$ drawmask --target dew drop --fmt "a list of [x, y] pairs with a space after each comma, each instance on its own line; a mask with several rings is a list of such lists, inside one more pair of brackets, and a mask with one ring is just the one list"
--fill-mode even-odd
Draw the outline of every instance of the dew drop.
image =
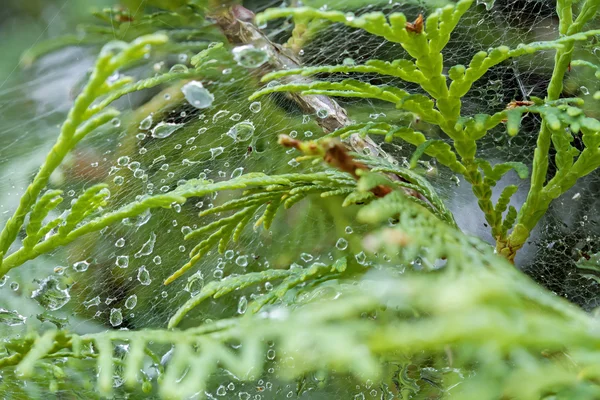
[[9, 326], [15, 326], [24, 324], [27, 318], [19, 314], [16, 310], [10, 311], [0, 307], [0, 323]]
[[322, 119], [326, 118], [329, 114], [328, 110], [323, 108], [324, 109], [319, 109], [317, 112], [317, 117]]
[[237, 178], [243, 174], [244, 167], [238, 167], [232, 171], [231, 178]]
[[152, 233], [151, 231], [149, 239], [145, 242], [141, 249], [133, 256], [136, 258], [140, 258], [143, 256], [149, 255], [153, 252], [155, 243], [156, 241], [156, 235], [153, 231]]
[[183, 124], [172, 123], [164, 122], [159, 122], [153, 129], [151, 135], [152, 137], [160, 139], [168, 137], [183, 126]]
[[248, 260], [247, 256], [240, 256], [236, 258], [235, 262], [238, 266], [245, 267], [248, 265]]
[[149, 272], [143, 264], [138, 270], [137, 278], [140, 283], [145, 286], [149, 285], [150, 284], [152, 280], [151, 280]]
[[348, 246], [348, 242], [347, 240], [343, 238], [339, 238], [336, 243], [336, 248], [338, 248], [340, 250], [345, 250]]
[[57, 310], [61, 308], [70, 301], [70, 295], [68, 289], [60, 289], [58, 280], [54, 277], [50, 276], [42, 281], [39, 286], [32, 294], [31, 298], [35, 299], [41, 306], [51, 311]]
[[215, 159], [218, 156], [223, 153], [224, 149], [224, 147], [218, 147], [214, 148], [211, 148], [210, 151], [211, 155], [211, 159]]
[[237, 311], [239, 314], [243, 314], [246, 312], [248, 305], [248, 301], [246, 297], [247, 296], [241, 296], [238, 303]]
[[80, 261], [73, 264], [73, 269], [78, 272], [86, 272], [90, 264], [87, 261], [83, 260], [84, 261]]
[[170, 70], [171, 73], [184, 73], [188, 72], [188, 67], [182, 64], [176, 64], [172, 66]]
[[99, 305], [101, 301], [99, 296], [97, 296], [89, 300], [83, 302], [83, 305], [87, 308], [88, 308]]
[[214, 100], [214, 95], [204, 88], [201, 82], [195, 81], [191, 81], [182, 87], [182, 91], [187, 101], [193, 106], [199, 109], [207, 108], [211, 106]]
[[227, 133], [231, 138], [238, 142], [244, 142], [248, 140], [253, 136], [255, 129], [254, 125], [251, 121], [247, 120], [239, 123], [233, 126]]
[[139, 129], [143, 130], [147, 130], [151, 127], [153, 122], [153, 118], [151, 114], [150, 114], [140, 122]]
[[259, 67], [268, 61], [269, 56], [266, 51], [256, 48], [252, 45], [245, 45], [243, 46], [239, 46], [233, 49], [232, 51], [234, 59], [240, 66], [253, 69]]
[[121, 325], [123, 321], [123, 318], [122, 313], [120, 308], [112, 308], [110, 312], [109, 320], [110, 324], [114, 327]]
[[133, 294], [128, 297], [125, 302], [125, 307], [130, 310], [134, 308], [137, 304], [138, 298], [137, 300], [137, 295]]
[[251, 112], [256, 113], [260, 112], [261, 110], [262, 105], [261, 102], [257, 101], [251, 103], [249, 108]]
[[202, 289], [204, 285], [203, 274], [199, 271], [198, 271], [188, 278], [187, 283], [184, 289], [186, 291], [192, 296], [194, 296], [198, 294]]
[[120, 268], [127, 268], [128, 266], [129, 260], [129, 256], [125, 255], [119, 255], [121, 256], [117, 256], [116, 259], [115, 264]]

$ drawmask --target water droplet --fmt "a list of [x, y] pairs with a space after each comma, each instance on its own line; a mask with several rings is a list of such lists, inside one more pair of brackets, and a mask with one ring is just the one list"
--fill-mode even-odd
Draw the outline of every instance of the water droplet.
[[348, 234], [352, 234], [353, 232], [353, 231], [352, 227], [348, 226], [345, 228], [345, 232]]
[[0, 323], [10, 326], [15, 326], [24, 324], [27, 318], [19, 314], [16, 310], [10, 311], [0, 307]]
[[19, 289], [19, 283], [15, 282], [12, 282], [10, 285], [11, 290], [16, 291]]
[[143, 264], [138, 270], [137, 278], [140, 283], [145, 286], [149, 285], [150, 284], [152, 280], [151, 280], [149, 272]]
[[242, 175], [243, 173], [244, 168], [243, 167], [239, 167], [235, 169], [234, 169], [231, 175], [231, 178], [236, 178]]
[[113, 118], [111, 121], [111, 125], [113, 125], [115, 127], [120, 127], [121, 123], [121, 120], [118, 118]]
[[211, 155], [211, 159], [215, 159], [218, 156], [223, 153], [224, 149], [224, 147], [218, 147], [214, 148], [211, 148], [210, 151]]
[[151, 135], [152, 137], [161, 139], [169, 137], [173, 133], [179, 129], [184, 125], [182, 124], [163, 122], [159, 122], [153, 129]]
[[176, 64], [172, 66], [170, 70], [171, 73], [184, 73], [188, 72], [188, 67], [182, 64]]
[[194, 296], [201, 292], [204, 282], [202, 272], [198, 271], [188, 278], [187, 283], [184, 289], [186, 291], [192, 296]]
[[145, 242], [141, 249], [133, 256], [136, 258], [140, 258], [143, 256], [149, 255], [153, 252], [155, 243], [156, 241], [156, 235], [153, 231], [152, 233], [151, 231], [149, 239]]
[[287, 164], [293, 167], [296, 167], [300, 165], [300, 163], [295, 159], [291, 159]]
[[589, 95], [589, 89], [585, 86], [581, 86], [580, 89], [581, 93], [584, 95]]
[[248, 305], [248, 301], [246, 297], [247, 296], [243, 296], [239, 299], [237, 311], [239, 314], [243, 314], [246, 312]]
[[216, 391], [216, 394], [219, 396], [224, 396], [226, 393], [226, 389], [224, 385], [220, 385]]
[[256, 48], [252, 45], [245, 45], [243, 46], [239, 46], [233, 49], [232, 52], [235, 60], [240, 66], [253, 69], [259, 67], [268, 61], [269, 56], [266, 51]]
[[120, 268], [127, 268], [128, 266], [129, 260], [129, 256], [125, 255], [119, 255], [121, 256], [117, 256], [116, 259], [115, 264]]
[[73, 264], [73, 269], [78, 272], [85, 272], [88, 268], [90, 264], [87, 261], [83, 260], [84, 261], [80, 261]]
[[338, 248], [340, 250], [345, 250], [348, 246], [348, 242], [347, 240], [343, 238], [339, 238], [336, 243], [336, 248]]
[[128, 297], [125, 302], [125, 307], [128, 309], [133, 309], [137, 304], [137, 295], [133, 294]]
[[261, 102], [257, 101], [251, 103], [249, 108], [251, 112], [256, 113], [260, 112], [262, 107]]
[[150, 114], [140, 122], [139, 129], [144, 130], [148, 130], [152, 126], [153, 120], [152, 114]]
[[214, 95], [204, 88], [201, 82], [195, 81], [191, 81], [182, 87], [182, 91], [187, 101], [193, 106], [199, 109], [203, 109], [211, 106], [214, 100]]
[[112, 308], [110, 312], [109, 323], [114, 327], [121, 325], [123, 321], [123, 318], [122, 313], [120, 308]]
[[239, 123], [233, 126], [226, 134], [235, 140], [235, 141], [242, 142], [246, 141], [250, 139], [254, 133], [255, 129], [254, 125], [251, 121], [247, 120]]
[[87, 308], [88, 308], [99, 305], [101, 301], [99, 296], [97, 296], [89, 300], [83, 302], [83, 305]]
[[236, 264], [242, 267], [246, 267], [248, 264], [248, 260], [247, 256], [238, 256], [235, 261]]
[[477, 5], [484, 4], [487, 11], [491, 10], [494, 5], [495, 1], [496, 0], [477, 0]]
[[32, 294], [31, 298], [35, 299], [41, 306], [51, 311], [57, 310], [61, 308], [70, 301], [70, 295], [68, 289], [60, 289], [58, 280], [54, 277], [50, 276], [41, 282], [40, 283], [38, 288]]
[[317, 112], [317, 117], [322, 119], [325, 118], [329, 115], [329, 113], [327, 109], [319, 109]]
[[304, 262], [308, 262], [312, 260], [313, 260], [313, 256], [311, 254], [305, 253], [301, 253], [300, 257]]
[[366, 257], [365, 253], [361, 251], [361, 252], [355, 255], [355, 258], [359, 264], [363, 265], [366, 261]]
[[225, 258], [228, 259], [232, 259], [234, 256], [234, 251], [232, 250], [227, 250], [224, 254]]

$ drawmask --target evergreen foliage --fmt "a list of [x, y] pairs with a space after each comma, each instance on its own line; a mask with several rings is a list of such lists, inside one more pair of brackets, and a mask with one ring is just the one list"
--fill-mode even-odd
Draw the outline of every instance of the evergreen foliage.
[[[210, 68], [228, 51], [226, 45], [207, 43], [225, 39], [210, 31], [205, 16], [220, 18], [203, 3], [183, 0], [174, 2], [153, 1], [154, 10], [133, 21], [126, 10], [106, 10], [97, 17], [116, 26], [109, 32], [104, 24], [83, 29], [83, 43], [99, 44], [114, 35], [125, 41], [110, 41], [103, 46], [87, 82], [62, 125], [55, 144], [0, 234], [0, 278], [15, 268], [28, 268], [28, 262], [151, 209], [172, 210], [193, 199], [228, 191], [234, 197], [198, 213], [197, 224], [184, 238], [194, 245], [183, 267], [164, 259], [165, 285], [180, 280], [214, 250], [223, 253], [249, 229], [269, 231], [278, 215], [302, 201], [331, 200], [336, 208], [352, 209], [365, 228], [358, 254], [304, 267], [293, 264], [284, 269], [266, 269], [214, 280], [172, 308], [169, 322], [156, 329], [111, 330], [78, 335], [68, 325], [5, 340], [0, 351], [0, 385], [11, 380], [48, 380], [51, 389], [68, 385], [69, 376], [96, 368], [98, 395], [108, 397], [130, 392], [180, 399], [204, 396], [214, 379], [225, 371], [240, 381], [255, 381], [270, 367], [278, 371], [278, 378], [296, 382], [290, 397], [301, 396], [310, 375], [316, 373], [326, 384], [340, 376], [351, 375], [356, 382], [374, 384], [386, 398], [438, 398], [450, 393], [460, 399], [600, 398], [600, 324], [597, 319], [530, 280], [513, 265], [515, 256], [550, 205], [580, 179], [600, 167], [600, 121], [583, 113], [583, 99], [560, 97], [567, 68], [591, 68], [598, 76], [600, 67], [586, 60], [570, 60], [574, 48], [600, 34], [599, 30], [583, 30], [595, 16], [600, 0], [585, 0], [574, 17], [572, 1], [557, 0], [561, 36], [555, 40], [499, 47], [475, 54], [468, 65], [445, 65], [442, 52], [473, 0], [461, 0], [409, 23], [403, 13], [370, 12], [362, 15], [304, 7], [269, 9], [257, 17], [257, 24], [288, 17], [298, 26], [322, 26], [324, 21], [362, 30], [400, 45], [411, 58], [388, 61], [372, 59], [363, 64], [300, 67], [269, 72], [260, 78], [268, 85], [250, 95], [250, 102], [276, 92], [313, 96], [379, 99], [443, 131], [445, 138], [434, 138], [407, 125], [355, 120], [308, 142], [281, 135], [278, 144], [297, 150], [300, 172], [275, 174], [249, 173], [219, 181], [188, 179], [162, 193], [141, 196], [123, 205], [112, 198], [108, 184], [96, 184], [82, 191], [58, 217], [52, 217], [63, 201], [63, 194], [49, 185], [50, 176], [83, 139], [121, 117], [112, 104], [124, 95], [150, 88], [174, 85], [210, 75]], [[515, 102], [491, 114], [464, 115], [461, 100], [492, 67], [510, 59], [549, 49], [555, 50], [555, 65], [546, 98]], [[419, 160], [427, 155], [468, 181], [496, 241], [496, 250], [480, 239], [463, 233], [437, 191], [416, 169]], [[493, 163], [478, 157], [478, 143], [493, 129], [505, 123], [507, 135], [522, 134], [521, 121], [532, 113], [542, 119], [532, 166], [519, 162]], [[139, 79], [124, 75], [151, 52], [174, 54], [184, 47], [197, 53], [191, 68]], [[238, 291], [269, 284], [270, 288], [239, 305], [243, 315], [198, 323], [192, 316], [207, 302], [218, 302]], [[373, 151], [358, 152], [349, 142], [369, 143], [369, 134], [415, 147], [408, 165], [399, 166]], [[494, 204], [491, 194], [501, 178], [511, 170], [532, 183], [521, 207], [510, 204], [518, 186], [505, 186]], [[415, 84], [422, 90], [413, 93], [391, 84], [374, 84], [355, 79], [357, 73], [377, 74]], [[43, 44], [23, 56], [28, 65], [48, 51], [75, 43], [71, 36]], [[580, 268], [597, 271], [593, 258], [580, 261]], [[0, 307], [0, 322], [19, 318]], [[346, 80], [326, 80], [326, 74], [351, 74]], [[386, 263], [373, 261], [366, 253], [388, 258]], [[557, 169], [547, 178], [551, 156]], [[580, 137], [584, 148], [574, 146], [575, 137]]]

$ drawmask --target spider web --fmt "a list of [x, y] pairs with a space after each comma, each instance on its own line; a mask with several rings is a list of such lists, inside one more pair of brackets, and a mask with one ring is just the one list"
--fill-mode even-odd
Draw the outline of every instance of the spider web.
[[[343, 254], [354, 256], [360, 252], [360, 236], [365, 228], [352, 221], [353, 210], [340, 211], [321, 200], [304, 201], [279, 215], [270, 231], [246, 229], [238, 244], [230, 245], [222, 256], [213, 250], [191, 271], [171, 285], [163, 286], [163, 280], [187, 261], [192, 245], [183, 239], [186, 232], [214, 220], [210, 217], [198, 218], [198, 212], [223, 203], [240, 193], [226, 193], [189, 200], [184, 206], [154, 211], [83, 238], [67, 247], [11, 271], [0, 287], [0, 305], [27, 318], [27, 326], [48, 327], [47, 317], [66, 319], [69, 329], [81, 333], [118, 329], [163, 328], [175, 309], [208, 282], [237, 274], [297, 264], [307, 266], [314, 262], [329, 262]], [[235, 65], [217, 64], [209, 70], [203, 84], [216, 98], [210, 107], [199, 110], [183, 99], [182, 83], [130, 95], [116, 104], [125, 114], [109, 128], [101, 130], [82, 142], [52, 177], [50, 186], [64, 190], [65, 207], [85, 188], [102, 181], [111, 185], [111, 209], [126, 204], [139, 196], [166, 192], [185, 180], [199, 177], [221, 181], [245, 172], [286, 173], [312, 168], [290, 162], [296, 155], [276, 145], [279, 133], [306, 139], [323, 135], [316, 115], [303, 115], [294, 103], [280, 95], [253, 103], [245, 99], [259, 86], [253, 72]], [[5, 219], [11, 214], [28, 183], [50, 149], [73, 98], [83, 86], [97, 50], [70, 48], [45, 57], [29, 70], [7, 75], [7, 84], [0, 89], [0, 172], [0, 215]], [[600, 289], [595, 279], [583, 275], [575, 264], [583, 257], [600, 251], [597, 193], [600, 179], [594, 172], [555, 202], [518, 258], [516, 263], [541, 284], [588, 310], [598, 307]], [[463, 18], [444, 52], [445, 65], [467, 64], [475, 52], [501, 45], [511, 46], [559, 37], [553, 1], [499, 1], [474, 5]], [[514, 100], [527, 100], [532, 96], [543, 97], [552, 71], [553, 51], [544, 51], [500, 64], [485, 75], [463, 100], [463, 115], [497, 112]], [[302, 47], [299, 57], [304, 65], [358, 64], [370, 59], [390, 60], [407, 57], [401, 47], [363, 32], [335, 24], [324, 27]], [[420, 166], [446, 201], [461, 229], [492, 242], [487, 226], [468, 185], [432, 160], [423, 160]], [[526, 115], [519, 136], [510, 139], [501, 126], [480, 141], [479, 156], [492, 162], [521, 161], [531, 165], [540, 120]], [[265, 375], [249, 385], [224, 374], [208, 395], [216, 398], [265, 399], [297, 396], [297, 386], [280, 380], [269, 366]], [[347, 380], [321, 386], [322, 377], [314, 375], [300, 392], [300, 398], [382, 398], [386, 390], [376, 385], [349, 385]], [[422, 123], [386, 104], [373, 101], [339, 99], [352, 119], [385, 121], [423, 128]], [[208, 302], [185, 321], [189, 325], [243, 313], [248, 300], [269, 288], [264, 286]], [[371, 4], [310, 1], [305, 5], [362, 13], [379, 10], [389, 13], [401, 11], [411, 20], [441, 5], [427, 2], [396, 2]], [[566, 79], [564, 95], [586, 98], [589, 116], [600, 117], [591, 96], [599, 87], [590, 72], [575, 68]], [[50, 281], [57, 281], [62, 293], [68, 292], [68, 302], [55, 310], [42, 307], [31, 295]], [[165, 59], [154, 59], [128, 73], [142, 77], [167, 71], [176, 64], [189, 65], [192, 52]], [[520, 187], [512, 202], [518, 209], [524, 200], [530, 183], [509, 173], [496, 187], [496, 195], [509, 183]], [[287, 22], [274, 22], [264, 30], [275, 43], [287, 40], [292, 30]], [[398, 141], [381, 147], [404, 165], [414, 149]], [[403, 81], [361, 74], [352, 77], [377, 84], [390, 83], [414, 93], [421, 89]], [[235, 126], [246, 121], [255, 128], [249, 141], [235, 141], [228, 135]], [[0, 379], [4, 389], [25, 390], [34, 397], [48, 391], [43, 385], [8, 384]], [[591, 41], [574, 57], [598, 62], [599, 46]], [[165, 138], [153, 138], [151, 133], [160, 123], [176, 124], [179, 128]], [[0, 326], [0, 332], [8, 337], [25, 331], [25, 325]], [[279, 3], [253, 2], [246, 6], [259, 11]], [[340, 237], [351, 243], [346, 249], [335, 248]], [[93, 383], [83, 384], [88, 395], [94, 395]], [[440, 132], [425, 129], [430, 136], [446, 139]], [[328, 75], [321, 79], [340, 80], [348, 76]], [[332, 213], [348, 223], [333, 223]]]

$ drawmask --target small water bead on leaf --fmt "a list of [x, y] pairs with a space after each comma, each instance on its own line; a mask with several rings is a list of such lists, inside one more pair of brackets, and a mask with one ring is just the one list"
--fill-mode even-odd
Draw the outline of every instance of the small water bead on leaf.
[[224, 255], [226, 259], [232, 259], [234, 256], [234, 251], [232, 250], [229, 250], [225, 251]]
[[129, 309], [130, 310], [134, 308], [137, 304], [137, 295], [133, 294], [128, 297], [125, 302], [125, 308]]
[[121, 255], [116, 257], [115, 264], [120, 268], [127, 268], [129, 263], [129, 256], [125, 255]]
[[585, 86], [581, 86], [580, 89], [581, 93], [584, 95], [589, 95], [589, 89]]
[[248, 303], [246, 296], [242, 296], [239, 300], [237, 310], [238, 314], [243, 314], [247, 311]]
[[152, 114], [150, 114], [141, 121], [139, 125], [139, 129], [143, 130], [147, 130], [150, 129], [153, 123], [153, 118]]
[[170, 70], [171, 73], [184, 73], [188, 72], [188, 67], [182, 64], [176, 64], [172, 66]]
[[58, 266], [53, 269], [54, 274], [63, 275], [65, 271], [65, 268], [61, 266]]
[[11, 282], [10, 286], [11, 290], [16, 291], [18, 290], [20, 286], [19, 283], [15, 282]]
[[110, 312], [109, 320], [110, 324], [114, 327], [122, 325], [123, 319], [122, 313], [120, 308], [112, 308]]
[[248, 265], [248, 257], [244, 255], [245, 256], [238, 256], [235, 261], [235, 262], [238, 266], [245, 267]]
[[224, 152], [224, 147], [217, 147], [215, 148], [211, 148], [210, 151], [211, 155], [211, 159], [215, 159], [218, 156]]
[[149, 285], [152, 281], [150, 277], [150, 273], [149, 272], [143, 264], [138, 270], [137, 277], [138, 281], [143, 285], [145, 286]]
[[83, 261], [79, 261], [74, 263], [73, 265], [73, 269], [78, 272], [83, 272], [87, 271], [88, 267], [89, 267], [90, 263], [84, 260]]
[[158, 139], [166, 138], [172, 135], [176, 131], [181, 128], [184, 124], [171, 123], [165, 122], [159, 122], [152, 130], [151, 136], [155, 138], [160, 138]]
[[249, 107], [250, 111], [254, 113], [257, 113], [261, 111], [262, 105], [260, 101], [254, 101], [256, 102], [252, 102]]
[[61, 308], [70, 301], [70, 296], [68, 288], [61, 289], [58, 281], [55, 277], [51, 276], [41, 281], [38, 287], [32, 294], [31, 298], [36, 300], [40, 305], [48, 310], [53, 311], [57, 310]]
[[0, 307], [0, 323], [9, 326], [16, 326], [24, 324], [27, 318], [19, 314], [16, 310], [10, 311]]
[[232, 50], [233, 56], [237, 64], [245, 68], [255, 69], [259, 67], [268, 61], [269, 57], [268, 53], [264, 50], [257, 48], [252, 45], [245, 45], [236, 47]]
[[99, 296], [97, 296], [93, 298], [82, 303], [86, 308], [89, 308], [94, 306], [98, 306], [101, 302], [101, 300]]
[[162, 263], [162, 258], [159, 256], [155, 256], [153, 259], [154, 264], [159, 265]]
[[304, 134], [305, 137], [311, 137], [313, 136], [313, 132], [311, 131], [305, 131]]
[[336, 243], [336, 248], [338, 248], [340, 250], [345, 250], [348, 246], [348, 242], [347, 240], [343, 238], [339, 238]]
[[6, 283], [9, 277], [8, 275], [4, 275], [4, 276], [0, 278], [0, 287], [3, 287]]
[[181, 90], [184, 96], [189, 103], [196, 108], [203, 109], [207, 108], [211, 106], [214, 100], [214, 95], [204, 88], [201, 82], [195, 81], [191, 81], [184, 85]]
[[289, 160], [287, 164], [293, 167], [297, 167], [301, 164], [294, 158], [294, 159]]
[[348, 234], [352, 234], [353, 232], [353, 231], [352, 227], [348, 226], [345, 228], [345, 232]]
[[113, 181], [116, 185], [120, 186], [125, 182], [124, 177], [120, 176], [115, 176], [113, 179]]
[[242, 115], [238, 113], [233, 114], [230, 118], [230, 120], [235, 121], [239, 121], [241, 119]]
[[134, 256], [136, 258], [140, 258], [143, 256], [149, 255], [153, 252], [155, 243], [156, 241], [156, 234], [153, 232], [151, 232], [148, 240], [144, 243], [142, 247]]

